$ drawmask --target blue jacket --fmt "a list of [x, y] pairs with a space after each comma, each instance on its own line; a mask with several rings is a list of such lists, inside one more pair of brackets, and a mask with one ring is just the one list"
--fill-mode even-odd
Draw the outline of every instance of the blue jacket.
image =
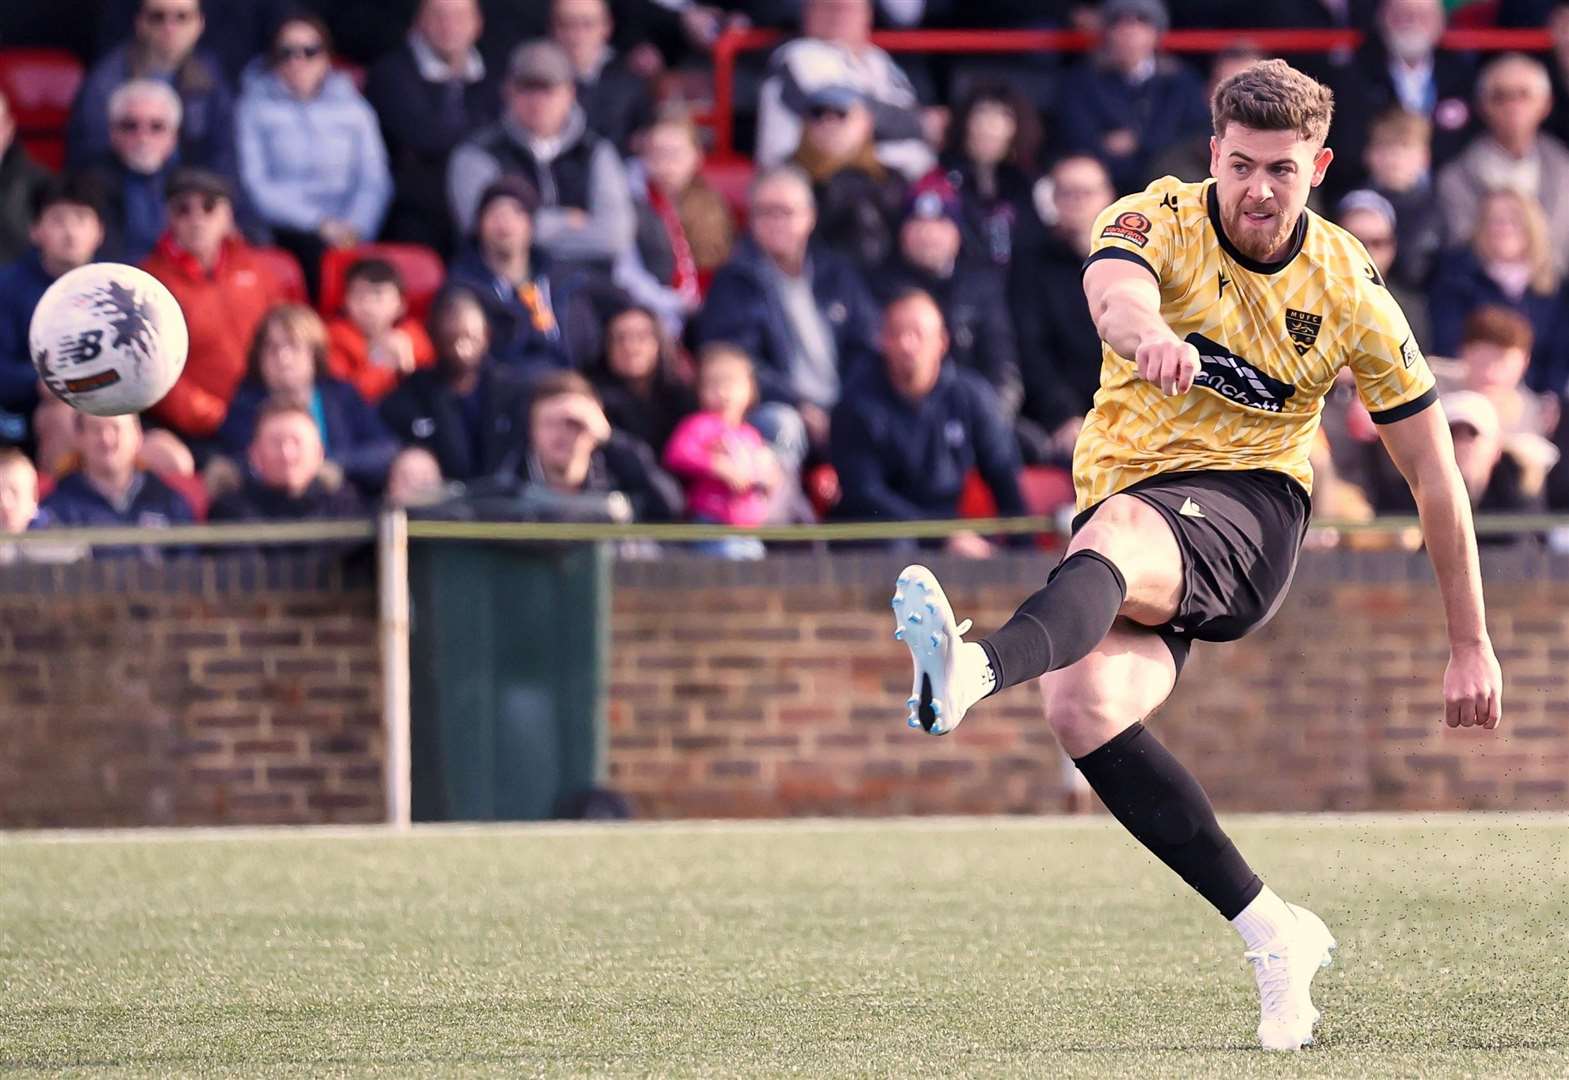
[[306, 102], [296, 98], [273, 72], [255, 65], [245, 73], [235, 115], [239, 177], [255, 209], [269, 225], [313, 233], [327, 219], [347, 222], [366, 241], [376, 236], [391, 199], [392, 185], [384, 142], [374, 112], [344, 74], [330, 71], [316, 97]]
[[0, 269], [0, 443], [19, 443], [24, 440], [31, 415], [39, 400], [37, 389], [39, 377], [32, 363], [28, 341], [29, 327], [33, 312], [42, 296], [53, 280], [44, 270], [39, 252], [35, 249]]
[[540, 329], [534, 314], [520, 297], [517, 289], [486, 266], [477, 250], [471, 246], [454, 260], [449, 269], [445, 286], [464, 288], [476, 294], [484, 308], [491, 335], [491, 353], [497, 361], [520, 371], [541, 366], [563, 368], [571, 365], [563, 323], [566, 316], [566, 296], [560, 295], [561, 283], [556, 276], [549, 273], [541, 253], [534, 253], [534, 282], [550, 324], [550, 329]]
[[1023, 515], [1026, 511], [1018, 486], [1020, 461], [1014, 433], [1002, 417], [997, 397], [983, 377], [945, 360], [935, 388], [917, 404], [895, 392], [881, 366], [864, 373], [846, 392], [831, 416], [830, 457], [838, 476], [843, 495], [833, 515], [850, 520], [912, 520], [953, 518], [969, 471], [977, 468], [994, 496], [1001, 515]]
[[55, 527], [162, 527], [194, 523], [194, 515], [187, 500], [151, 473], [141, 472], [134, 484], [131, 499], [125, 511], [118, 510], [93, 488], [81, 472], [73, 472], [62, 478], [51, 493], [41, 502], [41, 514], [46, 515], [48, 525]]
[[[168, 181], [180, 164], [179, 156], [176, 152], [156, 174], [142, 174], [133, 172], [111, 154], [84, 170], [102, 193], [104, 239], [97, 254], [99, 260], [139, 264], [151, 253], [167, 226], [166, 186]], [[238, 216], [243, 217], [243, 204], [235, 209]]]
[[1569, 387], [1569, 343], [1562, 341], [1562, 329], [1569, 329], [1569, 292], [1563, 289], [1547, 296], [1528, 291], [1518, 300], [1509, 299], [1468, 250], [1457, 250], [1440, 257], [1429, 297], [1432, 351], [1436, 356], [1458, 356], [1465, 319], [1476, 309], [1485, 305], [1498, 305], [1516, 311], [1530, 321], [1536, 339], [1526, 381], [1532, 389], [1563, 394]]
[[[316, 405], [320, 412], [327, 458], [341, 466], [346, 477], [363, 492], [379, 492], [384, 484], [388, 469], [399, 448], [398, 443], [374, 410], [349, 383], [323, 375], [316, 382]], [[268, 392], [259, 382], [247, 379], [238, 389], [216, 437], [225, 452], [239, 462], [245, 461], [260, 410], [268, 398]]]
[[[1060, 139], [1063, 151], [1089, 154], [1098, 157], [1106, 165], [1117, 191], [1124, 194], [1143, 188], [1153, 177], [1149, 175], [1154, 158], [1164, 149], [1193, 135], [1208, 133], [1212, 123], [1202, 80], [1173, 58], [1157, 58], [1155, 74], [1138, 85], [1091, 60], [1066, 75], [1057, 95]], [[1136, 147], [1130, 155], [1111, 156], [1102, 144], [1107, 133], [1126, 128], [1136, 135]]]
[[[799, 399], [792, 387], [789, 368], [794, 349], [794, 336], [782, 304], [770, 285], [766, 257], [749, 236], [739, 240], [730, 260], [717, 271], [693, 331], [699, 347], [713, 341], [728, 341], [745, 349], [754, 360], [761, 399], [797, 404]], [[833, 332], [842, 381], [848, 383], [858, 368], [875, 361], [880, 314], [859, 271], [846, 258], [814, 245], [807, 257], [812, 291]]]
[[[218, 64], [206, 53], [198, 49], [174, 75], [165, 79], [180, 95], [183, 108], [179, 157], [185, 164], [217, 171], [226, 176], [235, 176], [233, 94]], [[131, 46], [128, 42], [109, 51], [89, 70], [73, 104], [67, 130], [68, 165], [74, 170], [110, 154], [108, 103], [114, 89], [132, 77]]]

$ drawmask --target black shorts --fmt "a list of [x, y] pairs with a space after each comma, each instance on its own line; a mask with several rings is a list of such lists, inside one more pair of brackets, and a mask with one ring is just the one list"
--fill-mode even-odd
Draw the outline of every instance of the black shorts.
[[[1232, 471], [1210, 470], [1165, 473], [1140, 482], [1116, 493], [1132, 495], [1158, 511], [1174, 533], [1183, 563], [1183, 586], [1176, 617], [1166, 624], [1150, 628], [1161, 635], [1171, 649], [1180, 673], [1192, 640], [1223, 642], [1238, 639], [1264, 624], [1278, 611], [1291, 582], [1310, 515], [1309, 497], [1296, 481], [1281, 473], [1267, 470]], [[1103, 504], [1098, 504], [1075, 517], [1072, 530], [1076, 533]]]

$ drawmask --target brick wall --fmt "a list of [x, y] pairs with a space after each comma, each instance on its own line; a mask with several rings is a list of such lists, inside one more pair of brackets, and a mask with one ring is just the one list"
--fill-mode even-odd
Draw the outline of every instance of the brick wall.
[[[610, 777], [650, 816], [1054, 811], [1065, 804], [1067, 775], [1032, 688], [1018, 688], [984, 706], [956, 736], [937, 740], [905, 728], [901, 718], [910, 680], [908, 654], [891, 640], [890, 585], [902, 561], [847, 556], [833, 561], [798, 559], [759, 565], [623, 565], [614, 605]], [[1238, 645], [1196, 647], [1177, 691], [1153, 721], [1160, 735], [1198, 774], [1220, 807], [1233, 810], [1333, 810], [1569, 807], [1569, 564], [1532, 554], [1489, 554], [1486, 567], [1493, 634], [1507, 673], [1507, 725], [1499, 734], [1449, 730], [1442, 725], [1441, 680], [1447, 649], [1437, 592], [1422, 556], [1308, 554], [1286, 607], [1271, 625]], [[981, 564], [938, 566], [956, 609], [985, 630], [1001, 623], [1050, 566], [1036, 557], [1012, 557]]]
[[253, 560], [191, 560], [164, 566], [121, 560], [54, 568], [0, 567], [0, 826], [80, 826], [377, 821], [382, 816], [380, 677], [374, 588], [346, 580], [340, 567], [292, 558], [265, 566]]
[[[0, 567], [0, 827], [379, 821], [381, 814], [380, 684], [373, 585], [336, 565], [198, 561], [160, 567], [122, 560], [78, 567]], [[909, 660], [892, 639], [887, 588], [903, 560], [798, 554], [750, 565], [679, 559], [619, 565], [611, 635], [609, 779], [650, 816], [1058, 811], [1069, 775], [1028, 687], [988, 703], [954, 738], [933, 739], [902, 727]], [[1154, 721], [1163, 738], [1190, 763], [1221, 807], [1236, 810], [1569, 808], [1569, 561], [1492, 555], [1486, 560], [1492, 629], [1507, 673], [1506, 729], [1492, 734], [1448, 730], [1440, 724], [1439, 687], [1446, 652], [1437, 594], [1420, 557], [1309, 555], [1279, 619], [1239, 645], [1197, 647], [1178, 691]], [[956, 607], [984, 629], [1003, 621], [1046, 570], [1042, 556], [1012, 556], [981, 564], [939, 564]]]

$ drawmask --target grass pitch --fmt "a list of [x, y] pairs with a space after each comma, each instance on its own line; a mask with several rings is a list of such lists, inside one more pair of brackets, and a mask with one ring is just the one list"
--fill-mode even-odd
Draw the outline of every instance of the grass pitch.
[[1238, 940], [1213, 912], [1108, 821], [1001, 820], [428, 830], [404, 837], [287, 832], [147, 838], [0, 839], [0, 1069], [25, 1075], [790, 1076], [1270, 1077], [1569, 1076], [1569, 818], [1478, 815], [1419, 818], [1231, 819], [1233, 836], [1279, 893], [1314, 907], [1340, 938], [1339, 960], [1314, 985], [1324, 1015], [1317, 1046], [1296, 1056], [1266, 1056], [1254, 1048], [1256, 997]]

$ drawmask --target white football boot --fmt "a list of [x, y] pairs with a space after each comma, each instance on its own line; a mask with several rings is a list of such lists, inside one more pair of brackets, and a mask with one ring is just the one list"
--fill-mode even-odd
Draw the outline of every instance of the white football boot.
[[970, 619], [958, 624], [944, 593], [932, 572], [922, 565], [910, 565], [899, 575], [891, 606], [896, 620], [895, 638], [904, 642], [911, 652], [914, 671], [912, 691], [907, 703], [907, 724], [937, 736], [949, 733], [960, 724], [969, 708], [993, 689], [994, 677], [979, 647], [965, 643], [962, 637], [971, 627]]
[[1287, 903], [1288, 907], [1296, 917], [1296, 923], [1259, 949], [1246, 951], [1245, 956], [1253, 965], [1261, 1000], [1258, 1034], [1263, 1050], [1294, 1051], [1313, 1043], [1313, 1027], [1321, 1015], [1310, 998], [1310, 985], [1317, 972], [1331, 964], [1336, 941], [1320, 918], [1307, 909]]

